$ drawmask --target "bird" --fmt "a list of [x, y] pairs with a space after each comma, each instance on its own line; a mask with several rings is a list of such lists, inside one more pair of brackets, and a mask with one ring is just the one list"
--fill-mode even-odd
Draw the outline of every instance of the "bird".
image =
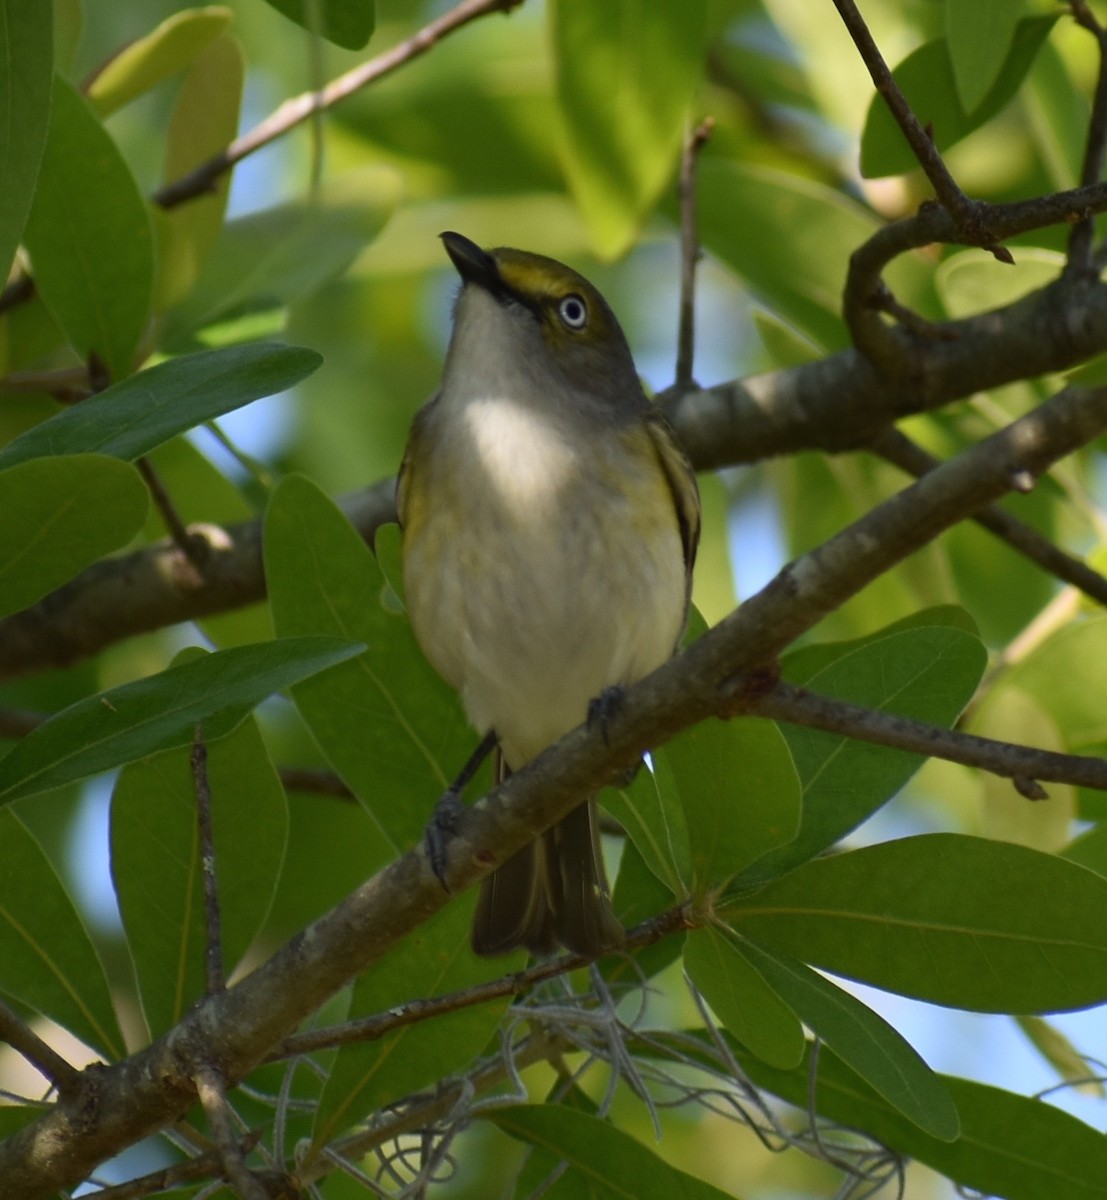
[[[624, 332], [600, 292], [571, 267], [543, 255], [505, 247], [486, 249], [455, 231], [440, 235], [460, 279], [440, 389], [416, 414], [398, 477], [396, 503], [402, 533], [403, 583], [410, 624], [426, 658], [460, 695], [469, 723], [498, 749], [496, 779], [513, 773], [619, 693], [674, 655], [686, 624], [700, 524], [700, 501], [694, 473], [670, 424], [643, 391]], [[623, 945], [625, 932], [614, 911], [602, 858], [595, 800], [589, 798], [482, 880], [470, 941], [477, 955], [494, 956], [522, 947], [537, 957], [563, 950], [593, 958]]]

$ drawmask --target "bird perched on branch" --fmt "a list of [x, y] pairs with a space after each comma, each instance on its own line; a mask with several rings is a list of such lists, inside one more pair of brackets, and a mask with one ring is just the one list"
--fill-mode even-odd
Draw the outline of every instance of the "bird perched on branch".
[[[507, 771], [519, 768], [587, 717], [593, 700], [643, 677], [672, 656], [685, 625], [700, 521], [699, 497], [693, 472], [668, 423], [643, 393], [624, 334], [606, 301], [582, 276], [556, 260], [512, 249], [485, 250], [456, 232], [441, 235], [461, 281], [441, 387], [413, 424], [398, 483], [397, 503], [403, 534], [403, 576], [411, 625], [430, 663], [460, 692], [467, 715], [489, 746], [496, 740]], [[520, 946], [542, 955], [558, 947], [591, 957], [620, 945], [625, 934], [612, 908], [600, 850], [594, 801], [589, 799], [483, 880], [471, 940], [476, 953], [493, 956]]]

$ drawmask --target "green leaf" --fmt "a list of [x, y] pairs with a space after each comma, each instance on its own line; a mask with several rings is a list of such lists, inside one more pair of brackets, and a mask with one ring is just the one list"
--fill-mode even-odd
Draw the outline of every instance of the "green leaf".
[[949, 1143], [930, 1136], [885, 1103], [849, 1067], [830, 1056], [820, 1056], [813, 1098], [810, 1058], [789, 1072], [772, 1069], [738, 1048], [739, 1063], [757, 1086], [765, 1088], [805, 1111], [813, 1105], [822, 1117], [868, 1132], [882, 1143], [930, 1167], [977, 1194], [1021, 1200], [1107, 1200], [1107, 1142], [1101, 1132], [1045, 1102], [952, 1076], [941, 1076], [961, 1119], [961, 1136]]
[[607, 1120], [557, 1104], [513, 1105], [488, 1114], [505, 1133], [568, 1163], [568, 1194], [598, 1200], [624, 1200], [628, 1197], [664, 1197], [674, 1200], [726, 1200], [730, 1194], [676, 1168]]
[[[781, 674], [790, 682], [826, 696], [942, 726], [951, 726], [973, 695], [988, 660], [979, 637], [962, 627], [968, 614], [952, 607], [928, 610], [859, 641], [817, 644], [784, 657]], [[925, 761], [922, 756], [841, 736], [786, 724], [781, 727], [803, 784], [803, 814], [800, 832], [794, 840], [754, 865], [741, 882], [750, 883], [774, 877], [832, 845], [894, 796]]]
[[1101, 1100], [1107, 1097], [1107, 1093], [1098, 1070], [1098, 1064], [1079, 1052], [1070, 1040], [1053, 1024], [1040, 1017], [1030, 1016], [1021, 1016], [1016, 1019], [1020, 1029], [1034, 1047], [1056, 1072], [1059, 1078], [1073, 1084], [1074, 1090], [1090, 1094]]
[[78, 780], [171, 747], [191, 744], [195, 723], [230, 709], [232, 714], [208, 732], [211, 737], [230, 730], [250, 708], [275, 691], [359, 653], [361, 645], [332, 638], [306, 636], [228, 649], [83, 699], [50, 719], [21, 741], [0, 762], [0, 804]]
[[[995, 116], [1013, 98], [1059, 15], [1024, 18], [1019, 21], [1004, 65], [987, 93], [975, 108], [967, 111], [958, 97], [948, 43], [943, 37], [927, 43], [908, 55], [892, 74], [921, 123], [931, 129], [937, 150], [944, 151]], [[876, 93], [870, 105], [861, 139], [861, 174], [867, 178], [905, 173], [918, 167], [918, 162], [881, 96]]]
[[568, 180], [601, 255], [611, 258], [624, 252], [675, 169], [685, 128], [703, 71], [707, 32], [706, 0], [609, 0], [602, 4], [582, 4], [573, 0], [553, 0], [549, 7], [558, 96], [564, 125], [562, 156]]
[[174, 346], [199, 329], [234, 316], [283, 307], [314, 293], [325, 283], [341, 274], [382, 229], [400, 198], [399, 175], [389, 167], [374, 166], [347, 172], [323, 184], [309, 196], [239, 218], [224, 226], [192, 294], [168, 315], [165, 336], [167, 343]]
[[150, 33], [124, 47], [93, 79], [86, 93], [100, 117], [107, 116], [172, 76], [188, 68], [231, 22], [232, 10], [221, 6], [209, 6], [175, 13], [160, 24]]
[[[149, 1029], [155, 1037], [175, 1024], [205, 992], [205, 927], [195, 788], [189, 747], [165, 751], [125, 767], [117, 780], [111, 807], [111, 859], [112, 875]], [[211, 797], [224, 966], [226, 975], [239, 963], [268, 913], [283, 861], [288, 829], [287, 801], [254, 720], [247, 719], [227, 736], [206, 744], [208, 781]]]
[[88, 454], [39, 459], [0, 471], [0, 511], [7, 517], [0, 525], [0, 616], [23, 609], [76, 575], [84, 567], [128, 542], [143, 526], [148, 506], [148, 492], [134, 467], [105, 456]]
[[617, 790], [609, 789], [602, 794], [603, 804], [621, 824], [653, 874], [676, 896], [682, 899], [688, 897], [692, 876], [692, 861], [687, 828], [679, 791], [666, 756], [660, 749], [651, 753], [653, 769], [642, 766], [629, 786]]
[[0, 217], [0, 279], [6, 279], [30, 211], [49, 126], [53, 52], [51, 3], [0, 0], [0, 79], [5, 81], [0, 90]]
[[393, 855], [419, 841], [436, 800], [470, 754], [476, 742], [454, 693], [439, 679], [418, 648], [404, 614], [396, 612], [394, 596], [368, 547], [331, 500], [303, 476], [288, 476], [275, 488], [265, 515], [263, 544], [269, 595], [275, 628], [283, 636], [310, 633], [347, 637], [365, 643], [366, 651], [351, 661], [293, 689], [296, 705], [326, 757], [377, 822], [386, 854]]
[[[380, 1039], [352, 1043], [339, 1050], [320, 1101], [314, 1129], [315, 1147], [326, 1145], [369, 1112], [400, 1099], [466, 1067], [488, 1046], [510, 1001], [508, 996], [481, 1005], [470, 1005], [397, 1030]], [[438, 913], [360, 976], [355, 984], [347, 1020], [392, 1011], [406, 1003], [462, 991], [497, 978], [503, 971], [503, 962], [480, 959], [470, 949], [468, 933], [473, 903], [455, 903]]]
[[375, 28], [375, 0], [267, 0], [271, 7], [312, 33], [317, 34], [346, 49], [357, 50], [365, 47]]
[[94, 353], [102, 360], [114, 380], [131, 374], [139, 342], [145, 330], [150, 310], [154, 275], [153, 228], [144, 198], [116, 146], [84, 100], [60, 76], [54, 79], [49, 133], [25, 237], [38, 292], [82, 360]]
[[690, 932], [686, 937], [684, 963], [687, 974], [729, 1032], [761, 1060], [783, 1068], [791, 1067], [802, 1059], [806, 1042], [800, 1019], [744, 952], [746, 941], [727, 928], [708, 925]]
[[693, 895], [701, 896], [719, 889], [737, 874], [769, 852], [792, 841], [800, 828], [802, 794], [800, 780], [784, 737], [773, 722], [748, 717], [734, 722], [706, 721], [690, 727], [663, 747], [657, 757], [665, 759], [681, 799], [691, 848]]
[[93, 452], [124, 459], [134, 459], [182, 432], [261, 397], [283, 391], [314, 371], [322, 361], [318, 353], [305, 349], [264, 343], [202, 352], [166, 361], [116, 384], [28, 430], [0, 452], [0, 468], [41, 456]]
[[954, 79], [961, 106], [966, 112], [973, 112], [996, 82], [1011, 49], [1016, 29], [1026, 6], [1021, 0], [945, 0], [945, 28]]
[[1084, 1008], [1107, 1000], [1107, 928], [1100, 917], [1107, 902], [1107, 879], [1065, 860], [1020, 846], [953, 834], [934, 834], [895, 840], [807, 863], [761, 890], [727, 904], [720, 913], [740, 934], [829, 971], [933, 1003], [983, 1012], [1038, 1013]]
[[794, 959], [767, 952], [754, 943], [743, 940], [743, 952], [779, 996], [790, 1006], [806, 1027], [893, 1106], [930, 1135], [944, 1141], [953, 1141], [959, 1134], [959, 1119], [947, 1088], [912, 1047], [889, 1023], [859, 1000]]
[[1017, 250], [1018, 271], [1007, 269], [985, 250], [967, 249], [952, 254], [939, 265], [935, 273], [935, 285], [947, 314], [952, 318], [968, 317], [987, 310], [1007, 305], [1027, 294], [1045, 287], [1059, 277], [1065, 263], [1064, 256], [1054, 251], [1021, 245]]
[[[841, 349], [851, 343], [841, 314], [842, 294], [852, 250], [873, 235], [882, 224], [871, 211], [829, 186], [757, 164], [739, 163], [706, 154], [697, 168], [697, 215], [702, 242], [738, 274], [764, 303], [824, 350]], [[899, 299], [924, 313], [934, 314], [928, 267], [903, 255], [887, 270], [888, 282]]]
[[[243, 53], [237, 39], [224, 33], [214, 40], [189, 67], [175, 101], [167, 133], [164, 178], [168, 182], [180, 179], [233, 141], [237, 131], [245, 72]], [[158, 235], [158, 281], [156, 308], [160, 313], [190, 294], [220, 234], [230, 188], [231, 174], [228, 170], [203, 194], [167, 210], [156, 209]]]
[[0, 958], [3, 962], [0, 989], [58, 1023], [110, 1060], [120, 1058], [125, 1052], [103, 968], [87, 932], [67, 892], [37, 841], [13, 811], [0, 811]]

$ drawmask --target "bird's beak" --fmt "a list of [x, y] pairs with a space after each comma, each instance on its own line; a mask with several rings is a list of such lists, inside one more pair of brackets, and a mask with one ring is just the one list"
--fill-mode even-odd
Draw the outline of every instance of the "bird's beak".
[[495, 294], [503, 290], [503, 284], [495, 259], [486, 251], [469, 239], [455, 232], [447, 231], [440, 235], [449, 256], [458, 272], [464, 281], [474, 283]]

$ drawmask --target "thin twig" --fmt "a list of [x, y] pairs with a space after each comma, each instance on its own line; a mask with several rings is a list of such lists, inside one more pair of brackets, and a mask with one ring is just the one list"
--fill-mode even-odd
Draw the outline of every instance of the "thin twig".
[[696, 269], [701, 253], [698, 235], [695, 178], [695, 167], [700, 152], [713, 134], [714, 119], [709, 116], [688, 132], [684, 142], [680, 165], [679, 195], [681, 222], [681, 261], [678, 342], [674, 388], [687, 389], [695, 386], [693, 375], [695, 347], [695, 281]]
[[[998, 507], [990, 506], [972, 515], [970, 519], [1001, 539], [1013, 549], [1058, 578], [1072, 585], [1100, 604], [1107, 605], [1107, 579], [1082, 560], [1068, 553], [1050, 541], [1032, 527]], [[896, 428], [890, 427], [872, 445], [873, 452], [913, 476], [918, 478], [935, 469], [941, 462]]]
[[495, 12], [509, 12], [524, 0], [464, 0], [460, 4], [426, 25], [416, 33], [388, 51], [340, 76], [321, 89], [288, 99], [264, 120], [224, 149], [180, 178], [160, 188], [152, 197], [154, 203], [167, 209], [210, 191], [219, 177], [240, 161], [280, 137], [318, 112], [331, 107], [431, 49], [437, 42], [470, 22]]
[[[1107, 31], [1084, 0], [1068, 0], [1075, 22], [1088, 30], [1096, 40], [1099, 54], [1099, 65], [1095, 90], [1093, 98], [1080, 181], [1082, 185], [1097, 183], [1102, 178], [1107, 150]], [[1093, 255], [1094, 222], [1090, 213], [1086, 214], [1074, 225], [1070, 234], [1066, 271], [1077, 275], [1090, 276], [1095, 274]]]
[[221, 918], [216, 873], [211, 791], [207, 772], [207, 750], [202, 734], [202, 726], [197, 722], [190, 757], [196, 802], [205, 920], [205, 955], [206, 989], [208, 996], [217, 993], [225, 988], [221, 931]]
[[143, 455], [134, 461], [143, 478], [171, 539], [194, 567], [201, 571], [206, 555], [206, 543], [203, 538], [197, 537], [190, 532], [181, 518], [163, 482], [147, 456]]
[[[807, 691], [784, 681], [778, 681], [769, 692], [749, 698], [743, 710], [766, 717], [978, 768], [1014, 781], [1020, 789], [1036, 780], [1065, 783], [1107, 791], [1107, 759], [1057, 753], [946, 729], [907, 717], [877, 711]], [[1038, 790], [1031, 798], [1041, 798], [1045, 794]]]
[[14, 372], [0, 378], [0, 387], [7, 392], [47, 393], [60, 403], [76, 403], [92, 393], [87, 365], [61, 368]]
[[0, 1000], [0, 1040], [7, 1043], [43, 1074], [61, 1094], [74, 1094], [81, 1088], [81, 1072], [50, 1047], [7, 1004]]
[[193, 1076], [200, 1103], [204, 1109], [225, 1176], [242, 1200], [269, 1200], [269, 1194], [247, 1167], [241, 1148], [233, 1110], [226, 1097], [226, 1083], [220, 1073], [212, 1068], [202, 1068]]
[[321, 768], [289, 767], [279, 767], [277, 773], [286, 791], [326, 796], [347, 800], [354, 800], [354, 795], [342, 779], [333, 771]]

